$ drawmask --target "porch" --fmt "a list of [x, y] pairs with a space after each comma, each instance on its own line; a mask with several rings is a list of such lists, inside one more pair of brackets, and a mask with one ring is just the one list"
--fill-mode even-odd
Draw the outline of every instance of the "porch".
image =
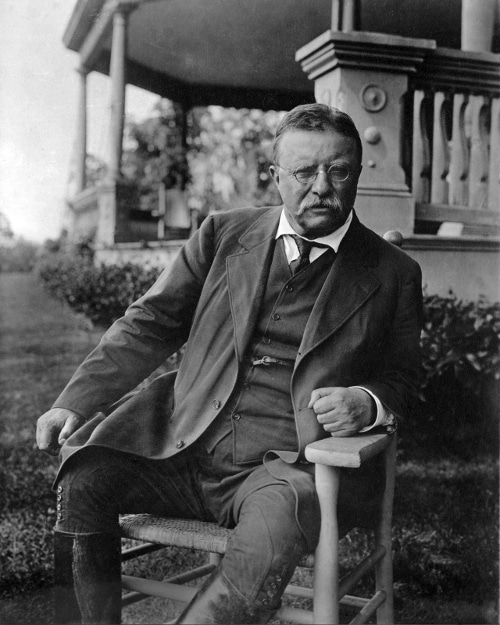
[[[364, 158], [356, 208], [364, 222], [379, 233], [398, 228], [405, 236], [404, 249], [421, 263], [428, 292], [445, 294], [451, 289], [461, 298], [477, 298], [479, 294], [499, 299], [500, 195], [500, 3], [496, 0], [445, 0], [439, 3], [426, 0], [418, 13], [414, 3], [384, 0], [379, 3], [349, 0], [291, 0], [242, 2], [214, 0], [209, 4], [195, 0], [79, 0], [63, 38], [68, 48], [79, 52], [81, 85], [78, 161], [78, 191], [71, 201], [74, 237], [91, 232], [95, 237], [98, 258], [108, 262], [124, 259], [168, 264], [197, 222], [183, 200], [182, 189], [164, 200], [157, 215], [138, 211], [136, 191], [120, 177], [126, 81], [179, 102], [186, 111], [199, 103], [281, 110], [316, 99], [348, 111], [357, 124], [363, 140]], [[86, 77], [92, 70], [110, 74], [112, 86], [110, 131], [111, 145], [106, 182], [97, 189], [87, 189], [85, 180], [86, 134]]]

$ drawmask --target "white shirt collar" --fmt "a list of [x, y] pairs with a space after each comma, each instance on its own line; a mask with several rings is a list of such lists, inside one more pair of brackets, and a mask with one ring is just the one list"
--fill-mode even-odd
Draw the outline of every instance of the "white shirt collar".
[[[324, 244], [332, 248], [337, 253], [341, 242], [347, 232], [352, 221], [353, 211], [351, 210], [344, 224], [335, 231], [324, 237], [314, 239], [315, 242]], [[278, 228], [276, 234], [276, 239], [284, 235], [297, 235], [296, 231], [292, 227], [289, 222], [284, 209], [281, 212]], [[305, 237], [301, 237], [307, 240], [312, 240]]]

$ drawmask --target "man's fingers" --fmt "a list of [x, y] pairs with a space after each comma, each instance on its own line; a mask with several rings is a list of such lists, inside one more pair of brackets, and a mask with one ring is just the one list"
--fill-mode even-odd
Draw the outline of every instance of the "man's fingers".
[[39, 426], [37, 428], [37, 445], [40, 450], [45, 452], [51, 455], [57, 455], [59, 451], [59, 446], [55, 440], [56, 432], [54, 432], [53, 428], [49, 429], [43, 428]]
[[326, 410], [322, 411], [320, 408], [316, 415], [317, 421], [321, 424], [334, 423], [340, 419], [335, 410]]
[[312, 409], [318, 400], [324, 397], [330, 396], [336, 389], [336, 387], [323, 387], [325, 388], [314, 389], [311, 394], [311, 398], [308, 407]]
[[37, 423], [36, 434], [36, 440], [38, 448], [43, 451], [49, 451], [49, 449], [53, 447], [52, 441], [53, 437], [52, 433], [53, 429], [39, 420]]
[[70, 410], [56, 408], [50, 410], [40, 417], [37, 422], [36, 437], [37, 444], [40, 450], [53, 455], [57, 455], [60, 447], [71, 434], [77, 430], [84, 421], [82, 417]]

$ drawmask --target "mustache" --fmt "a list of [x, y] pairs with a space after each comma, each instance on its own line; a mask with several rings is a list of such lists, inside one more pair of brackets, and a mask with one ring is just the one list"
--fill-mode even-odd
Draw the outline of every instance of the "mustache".
[[332, 197], [318, 198], [312, 198], [304, 202], [301, 206], [301, 212], [302, 212], [308, 209], [321, 208], [327, 208], [335, 210], [343, 210], [344, 205], [340, 198], [336, 194]]

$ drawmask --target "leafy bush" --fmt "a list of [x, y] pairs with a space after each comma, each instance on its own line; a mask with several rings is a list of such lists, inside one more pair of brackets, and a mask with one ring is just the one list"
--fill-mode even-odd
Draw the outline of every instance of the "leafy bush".
[[476, 302], [460, 300], [451, 292], [448, 297], [429, 295], [424, 296], [424, 325], [421, 336], [422, 358], [422, 377], [418, 418], [404, 426], [410, 438], [423, 439], [436, 448], [451, 447], [468, 455], [497, 446], [498, 413], [500, 386], [500, 303], [489, 303], [483, 296]]
[[66, 254], [48, 254], [39, 262], [38, 271], [46, 287], [59, 299], [66, 302], [76, 311], [83, 314], [95, 324], [108, 326], [125, 312], [126, 308], [149, 288], [154, 282], [161, 271], [156, 268], [148, 268], [130, 263], [119, 265], [106, 265], [94, 266], [89, 257]]
[[476, 302], [462, 302], [452, 294], [448, 297], [428, 296], [424, 298], [425, 320], [421, 338], [424, 378], [422, 384], [423, 393], [436, 379], [443, 379], [451, 374], [467, 393], [479, 394], [480, 385], [485, 376], [491, 376], [500, 380], [500, 303], [489, 304], [483, 296]]

